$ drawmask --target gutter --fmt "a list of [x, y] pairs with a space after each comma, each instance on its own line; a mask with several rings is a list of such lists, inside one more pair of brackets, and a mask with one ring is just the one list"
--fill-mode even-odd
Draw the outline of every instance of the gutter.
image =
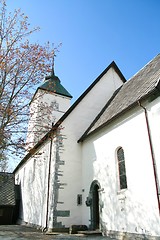
[[43, 232], [46, 231], [47, 231], [48, 227], [48, 223], [49, 207], [49, 203], [50, 187], [50, 181], [51, 167], [52, 151], [53, 139], [54, 138], [50, 137], [51, 141], [50, 142], [50, 154], [49, 159], [48, 174], [47, 189], [47, 196], [46, 211], [46, 220], [45, 229], [44, 227]]
[[143, 106], [142, 105], [140, 101], [138, 101], [138, 105], [144, 110], [145, 117], [147, 130], [149, 142], [151, 154], [153, 168], [155, 183], [156, 188], [157, 204], [158, 202], [159, 216], [160, 214], [160, 201], [159, 197], [158, 184], [158, 179], [156, 167], [156, 163], [154, 153], [152, 140], [151, 135], [149, 123], [147, 109]]

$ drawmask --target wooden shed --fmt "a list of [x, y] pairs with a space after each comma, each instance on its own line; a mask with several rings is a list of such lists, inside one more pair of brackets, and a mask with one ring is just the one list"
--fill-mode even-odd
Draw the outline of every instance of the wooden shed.
[[10, 173], [8, 173], [0, 172], [0, 225], [3, 225], [12, 224], [15, 218], [14, 215], [15, 215], [16, 203], [16, 191], [14, 178], [14, 174]]

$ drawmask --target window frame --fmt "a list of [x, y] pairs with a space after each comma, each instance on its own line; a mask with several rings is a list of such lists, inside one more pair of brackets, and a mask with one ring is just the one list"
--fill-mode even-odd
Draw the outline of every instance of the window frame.
[[122, 147], [118, 147], [116, 153], [117, 162], [118, 176], [118, 181], [119, 189], [120, 191], [125, 190], [128, 188], [127, 180], [126, 169], [125, 158], [124, 149]]

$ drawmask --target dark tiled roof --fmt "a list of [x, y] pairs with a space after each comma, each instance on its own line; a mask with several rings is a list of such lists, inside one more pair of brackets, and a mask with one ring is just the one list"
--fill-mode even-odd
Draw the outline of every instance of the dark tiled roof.
[[148, 96], [148, 94], [154, 91], [160, 79], [160, 54], [159, 54], [143, 68], [128, 81], [125, 83], [123, 85], [119, 90], [106, 105], [84, 134], [80, 139], [79, 141], [83, 140], [85, 137], [91, 133], [109, 122], [114, 119], [120, 114], [124, 112], [126, 110], [131, 107], [139, 100], [143, 99]]
[[0, 206], [9, 206], [7, 205], [14, 206], [15, 204], [15, 189], [14, 178], [14, 174], [8, 173], [0, 173]]
[[72, 98], [72, 97], [68, 91], [62, 86], [58, 77], [54, 75], [52, 75], [50, 76], [45, 78], [45, 82], [38, 88], [41, 89], [49, 91], [65, 96]]

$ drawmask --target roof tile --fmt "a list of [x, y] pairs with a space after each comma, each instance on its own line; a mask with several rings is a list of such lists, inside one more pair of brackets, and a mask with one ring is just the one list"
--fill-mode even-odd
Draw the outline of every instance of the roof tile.
[[15, 205], [15, 189], [14, 178], [14, 174], [8, 173], [0, 173], [0, 206]]

